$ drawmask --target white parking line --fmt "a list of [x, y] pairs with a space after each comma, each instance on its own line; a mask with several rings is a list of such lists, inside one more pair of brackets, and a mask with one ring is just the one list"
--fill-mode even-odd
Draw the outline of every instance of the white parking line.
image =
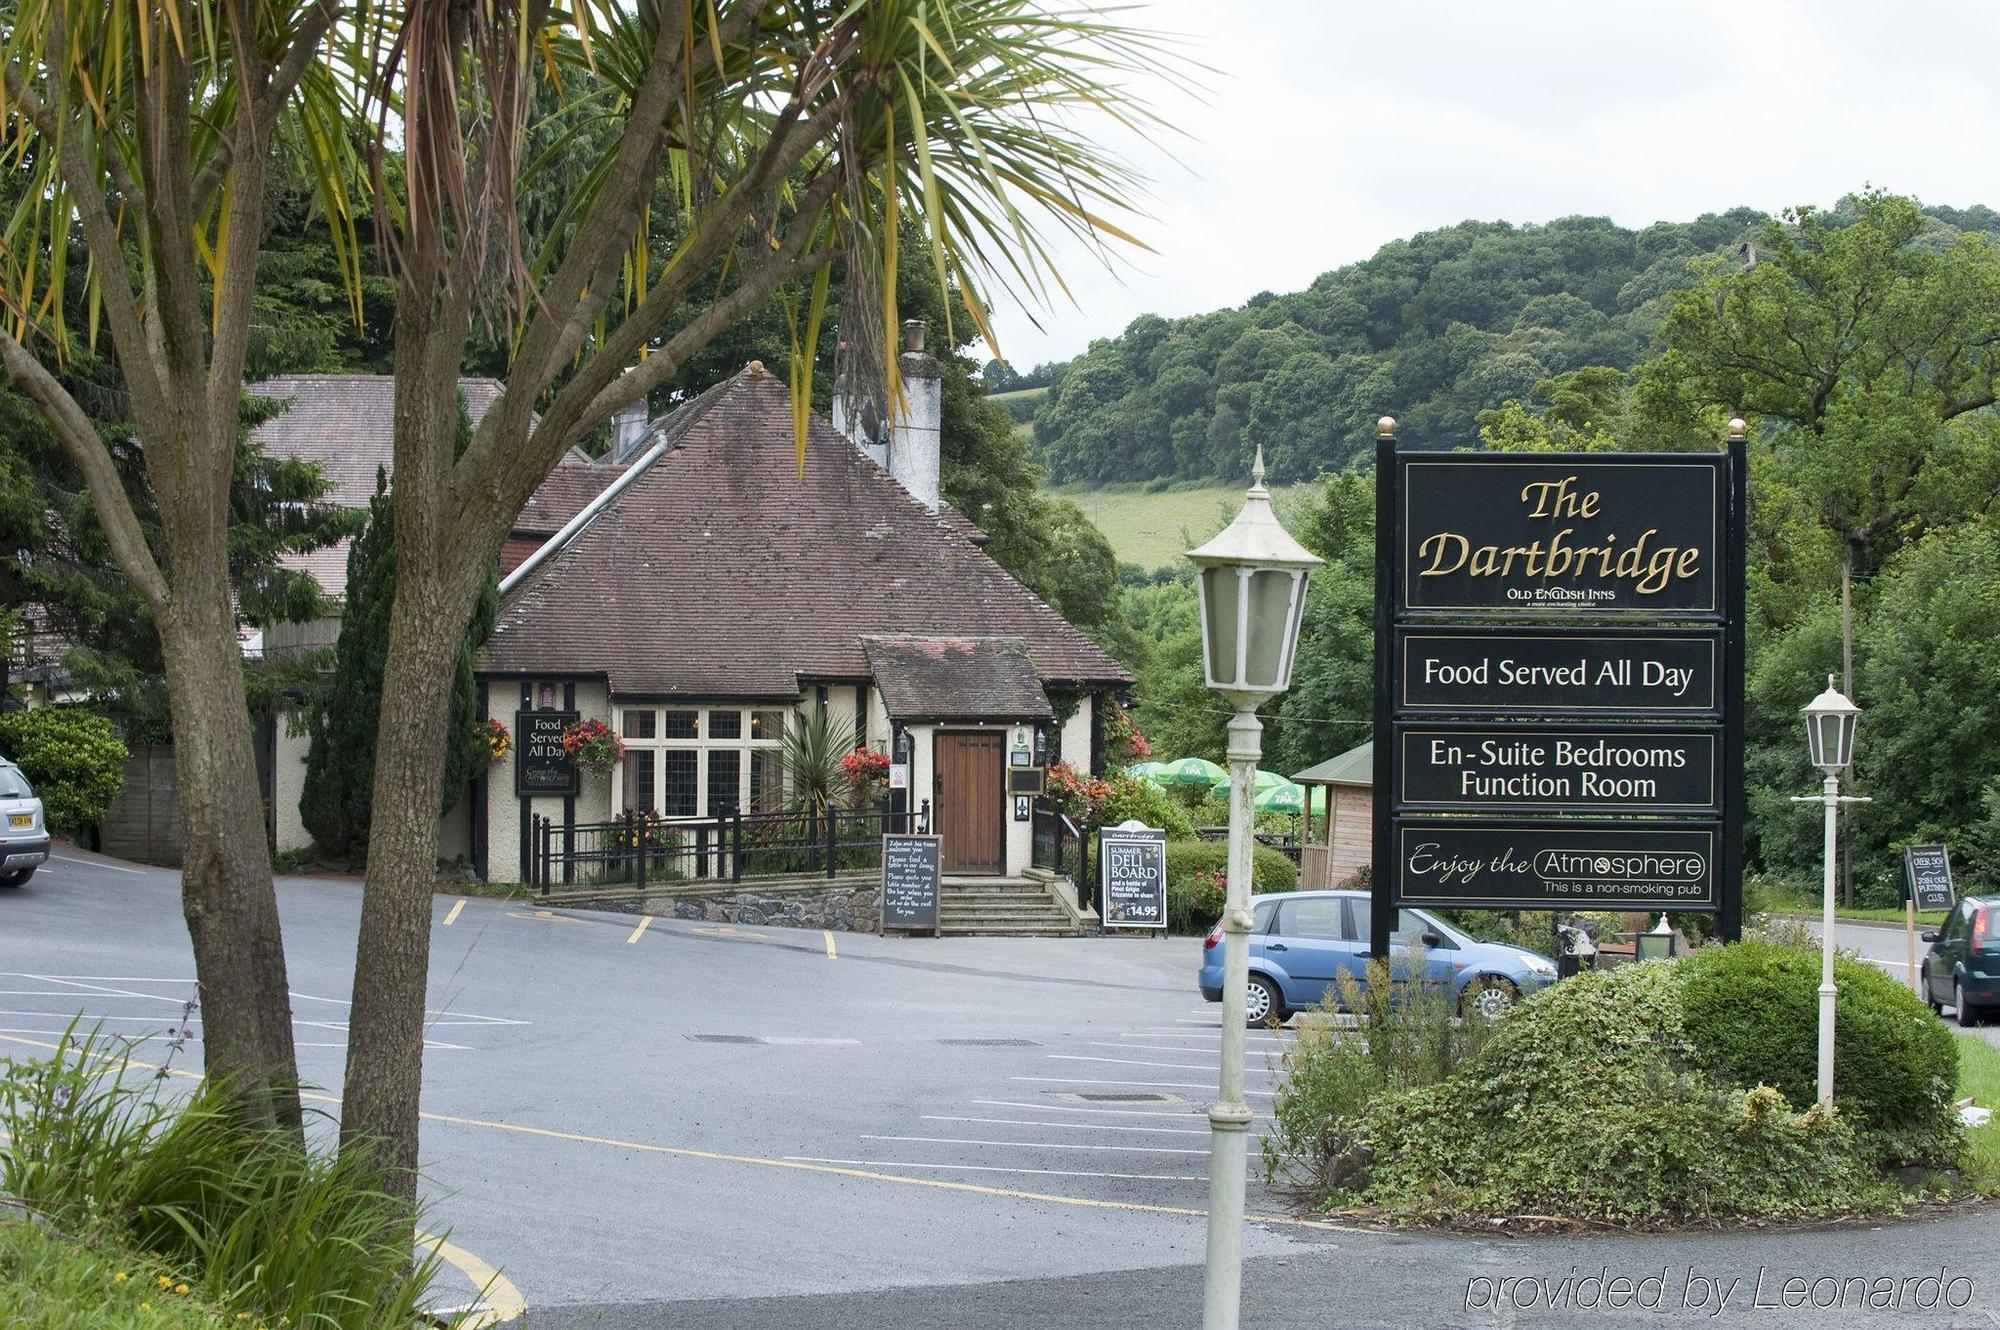
[[1205, 1148], [1131, 1146], [1055, 1143], [1031, 1141], [1004, 1141], [960, 1138], [939, 1138], [916, 1136], [860, 1134], [859, 1139], [904, 1143], [931, 1143], [1024, 1149], [1042, 1149], [1132, 1153], [1168, 1153], [1188, 1155], [1206, 1155], [1211, 1152]]
[[938, 1115], [923, 1115], [923, 1120], [990, 1125], [1018, 1125], [1076, 1130], [1111, 1131], [1142, 1133], [1160, 1133], [1205, 1136], [1210, 1132], [1205, 1128], [1152, 1127], [1088, 1122], [1049, 1122], [1026, 1120]]
[[[1171, 1045], [1108, 1041], [1089, 1041], [1083, 1046], [1122, 1049], [1158, 1051], [1172, 1051], [1190, 1055], [1208, 1052], [1210, 1049]], [[1260, 1052], [1275, 1052], [1275, 1049], [1254, 1050]]]
[[[1186, 1064], [1115, 1058], [1092, 1055], [1076, 1055], [1048, 1054], [1049, 1060], [1066, 1060], [1205, 1072], [1217, 1069], [1211, 1064]], [[1246, 1069], [1254, 1071], [1262, 1069], [1251, 1066]]]
[[[1216, 1088], [1205, 1083], [1110, 1080], [1075, 1077], [1054, 1077], [1010, 1076], [1012, 1082], [1075, 1085], [1098, 1085], [1128, 1087], [1186, 1089], [1212, 1091]], [[1275, 1098], [1275, 1091], [1245, 1090], [1246, 1095]]]
[[147, 870], [133, 868], [115, 864], [93, 860], [87, 860], [52, 854], [48, 857], [55, 861], [137, 875], [146, 875]]
[[1184, 1120], [1202, 1120], [1202, 1112], [1193, 1106], [1179, 1111], [1166, 1112], [1155, 1109], [1120, 1109], [1088, 1107], [1015, 1101], [990, 1101], [977, 1099], [969, 1102], [975, 1106], [1008, 1107], [1040, 1111], [1135, 1116], [1169, 1117]]
[[785, 1156], [787, 1162], [816, 1163], [854, 1167], [911, 1169], [933, 1171], [975, 1171], [979, 1172], [1125, 1180], [1154, 1180], [1184, 1182], [1207, 1182], [1207, 1175], [1167, 1175], [1080, 1171], [977, 1165], [914, 1163], [899, 1161], [875, 1161], [796, 1156]]

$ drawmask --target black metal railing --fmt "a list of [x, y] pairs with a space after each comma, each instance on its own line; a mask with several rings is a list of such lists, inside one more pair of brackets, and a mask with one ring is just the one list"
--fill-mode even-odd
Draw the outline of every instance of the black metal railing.
[[536, 814], [532, 819], [528, 884], [539, 893], [624, 886], [640, 889], [683, 883], [693, 885], [807, 875], [827, 876], [879, 867], [883, 834], [929, 831], [929, 803], [926, 799], [916, 813], [833, 809], [816, 812], [733, 814], [704, 819], [670, 820], [651, 814], [628, 812], [609, 821], [569, 824]]
[[1095, 909], [1095, 882], [1089, 870], [1089, 839], [1077, 823], [1047, 799], [1037, 798], [1033, 806], [1031, 863], [1034, 867], [1069, 877], [1076, 888], [1079, 903]]

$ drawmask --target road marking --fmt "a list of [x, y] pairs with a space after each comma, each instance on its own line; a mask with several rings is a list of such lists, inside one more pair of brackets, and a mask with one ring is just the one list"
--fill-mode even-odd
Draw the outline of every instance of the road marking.
[[571, 924], [576, 924], [582, 921], [546, 910], [537, 910], [529, 912], [511, 910], [506, 912], [508, 917]]
[[733, 940], [743, 940], [761, 943], [770, 943], [772, 939], [753, 933], [746, 933], [728, 926], [718, 927], [698, 927], [690, 930], [692, 933], [703, 936], [725, 938]]
[[1006, 1141], [962, 1138], [939, 1138], [920, 1136], [859, 1134], [859, 1139], [903, 1143], [931, 1143], [1027, 1149], [1045, 1149], [1132, 1153], [1170, 1153], [1188, 1155], [1207, 1155], [1211, 1151], [1206, 1148], [1129, 1146], [1059, 1143], [1032, 1141]]
[[454, 923], [463, 910], [466, 903], [465, 899], [462, 898], [455, 902], [442, 922], [442, 926], [450, 927]]
[[852, 1046], [861, 1044], [860, 1039], [840, 1037], [773, 1036], [758, 1036], [759, 1042], [767, 1045], [784, 1046]]
[[[1170, 1088], [1212, 1091], [1215, 1087], [1205, 1083], [1193, 1083], [1096, 1079], [1076, 1077], [1054, 1077], [1010, 1076], [1010, 1080], [1024, 1083], [1101, 1085], [1127, 1087]], [[1260, 1097], [1275, 1097], [1275, 1091], [1246, 1090], [1244, 1094]]]
[[471, 1315], [452, 1321], [461, 1330], [481, 1330], [520, 1317], [527, 1309], [527, 1304], [516, 1286], [495, 1268], [471, 1253], [450, 1243], [440, 1236], [425, 1233], [420, 1230], [415, 1234], [418, 1249], [436, 1252], [439, 1258], [466, 1276], [477, 1291], [480, 1309]]
[[850, 1160], [787, 1156], [786, 1160], [812, 1163], [846, 1165], [874, 1168], [903, 1168], [942, 1171], [962, 1171], [1123, 1180], [1149, 1180], [1206, 1182], [1206, 1175], [1165, 1175], [1044, 1169], [982, 1165], [916, 1163], [900, 1161], [880, 1161]]
[[[1154, 1061], [1115, 1058], [1092, 1055], [1074, 1055], [1048, 1054], [1049, 1060], [1066, 1060], [1179, 1070], [1212, 1071], [1216, 1069], [1213, 1065], [1169, 1063]], [[1261, 1069], [1246, 1064], [1246, 1070], [1256, 1071]]]
[[[689, 1147], [667, 1146], [424, 1111], [419, 1114], [422, 1120], [665, 1156], [823, 1174], [869, 1181], [1087, 1209], [1206, 1218], [1206, 1211], [1199, 1208], [1059, 1195], [940, 1179], [915, 1178], [870, 1171], [875, 1166], [849, 1167], [818, 1162], [799, 1157], [775, 1158], [731, 1154]], [[1246, 1222], [1292, 1226], [1324, 1231], [1361, 1233], [1369, 1230], [1301, 1216], [1259, 1214], [1245, 1216]], [[0, 1035], [2, 1041], [55, 1051], [58, 1045]], [[301, 1099], [311, 1102], [338, 1104], [337, 1097], [301, 1091]], [[168, 1074], [196, 1081], [204, 1079], [200, 1074], [172, 1068]], [[132, 1061], [131, 1066], [160, 1070], [158, 1065]]]
[[642, 916], [637, 926], [633, 928], [625, 941], [628, 945], [637, 943], [650, 926], [653, 920], [653, 915]]
[[1190, 1106], [1184, 1110], [1170, 1112], [1153, 1109], [1117, 1109], [1012, 1101], [969, 1100], [975, 1106], [1011, 1107], [1039, 1111], [1045, 1111], [1132, 1116], [1148, 1116], [1167, 1117], [1185, 1120], [1198, 1120], [1203, 1116], [1196, 1107]]
[[[1107, 1041], [1087, 1041], [1083, 1046], [1106, 1048], [1181, 1052], [1190, 1054], [1205, 1053], [1212, 1050], [1204, 1048], [1192, 1048], [1183, 1046]], [[1271, 1049], [1245, 1050], [1250, 1053], [1267, 1054], [1276, 1051]]]
[[1019, 1125], [1077, 1130], [1109, 1130], [1125, 1132], [1181, 1134], [1205, 1136], [1210, 1133], [1206, 1128], [1147, 1127], [1089, 1122], [1045, 1122], [1026, 1120], [938, 1115], [922, 1115], [923, 1120], [988, 1125]]
[[49, 859], [56, 861], [137, 875], [146, 875], [146, 870], [133, 868], [110, 863], [51, 854]]
[[829, 959], [837, 959], [837, 949], [834, 935], [831, 930], [822, 930], [826, 953]]

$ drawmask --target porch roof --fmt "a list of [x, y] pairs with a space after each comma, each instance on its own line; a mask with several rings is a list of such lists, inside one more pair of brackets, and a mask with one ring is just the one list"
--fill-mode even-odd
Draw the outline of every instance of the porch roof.
[[862, 642], [889, 716], [898, 721], [1051, 721], [1055, 716], [1022, 639], [1015, 637], [872, 636]]
[[1367, 742], [1297, 773], [1291, 778], [1298, 784], [1342, 785], [1372, 787], [1374, 778], [1373, 761], [1373, 741]]

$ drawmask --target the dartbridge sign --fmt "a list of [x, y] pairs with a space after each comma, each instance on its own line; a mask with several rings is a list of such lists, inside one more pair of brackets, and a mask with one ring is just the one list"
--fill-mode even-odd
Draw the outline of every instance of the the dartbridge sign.
[[1716, 911], [1730, 938], [1740, 929], [1744, 451], [1740, 437], [1714, 455], [1403, 453], [1386, 434], [1378, 454], [1376, 786], [1374, 949], [1385, 950], [1398, 906]]

